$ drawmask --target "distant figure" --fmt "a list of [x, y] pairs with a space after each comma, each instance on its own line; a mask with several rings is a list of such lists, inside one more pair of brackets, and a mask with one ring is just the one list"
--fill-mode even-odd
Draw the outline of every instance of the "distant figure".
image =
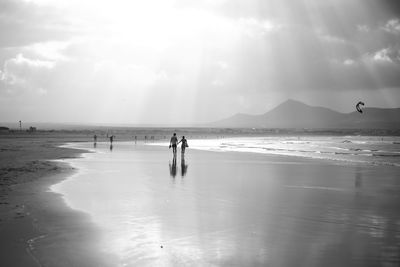
[[177, 144], [182, 143], [181, 146], [181, 153], [184, 154], [185, 152], [186, 147], [188, 147], [187, 139], [185, 139], [185, 136], [182, 136], [182, 139], [178, 142], [179, 143]]
[[110, 144], [110, 148], [109, 148], [111, 152], [113, 150], [113, 146], [114, 145]]
[[172, 163], [173, 164], [169, 163], [169, 168], [171, 177], [175, 178], [175, 177], [177, 173], [176, 158], [176, 154], [173, 154], [173, 159]]
[[137, 142], [137, 136], [135, 136], [135, 145]]
[[111, 146], [112, 146], [113, 142], [115, 136], [113, 135], [112, 134], [109, 138]]
[[93, 137], [94, 139], [94, 143], [98, 142], [97, 141], [97, 136], [96, 133]]
[[175, 156], [177, 147], [178, 140], [176, 136], [176, 133], [174, 133], [170, 140], [170, 143], [169, 148], [171, 148], [172, 146], [173, 150], [173, 153]]

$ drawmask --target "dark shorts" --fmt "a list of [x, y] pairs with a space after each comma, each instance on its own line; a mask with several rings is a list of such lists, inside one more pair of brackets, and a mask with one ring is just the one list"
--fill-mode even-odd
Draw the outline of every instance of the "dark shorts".
[[176, 144], [172, 144], [172, 148], [176, 148], [178, 146]]

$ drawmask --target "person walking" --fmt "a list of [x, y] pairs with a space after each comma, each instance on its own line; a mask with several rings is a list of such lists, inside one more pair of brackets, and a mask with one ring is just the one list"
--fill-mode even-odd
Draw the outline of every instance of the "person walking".
[[184, 154], [185, 152], [186, 147], [188, 147], [187, 138], [186, 140], [185, 136], [182, 136], [182, 139], [178, 142], [179, 143], [177, 144], [182, 143], [181, 146], [181, 153]]
[[176, 136], [176, 133], [174, 133], [170, 140], [170, 143], [169, 148], [171, 148], [172, 146], [173, 152], [174, 156], [176, 154], [177, 144], [178, 140]]

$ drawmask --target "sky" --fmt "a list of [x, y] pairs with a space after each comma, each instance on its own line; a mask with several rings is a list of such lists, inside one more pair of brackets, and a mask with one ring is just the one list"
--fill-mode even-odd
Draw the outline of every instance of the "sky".
[[323, 106], [342, 112], [352, 112], [359, 100], [364, 101], [367, 107], [400, 108], [400, 1], [396, 0], [159, 0], [68, 0], [0, 0], [0, 122], [19, 121], [69, 123], [158, 124], [190, 124], [216, 121], [238, 113], [262, 114], [290, 98], [312, 105]]

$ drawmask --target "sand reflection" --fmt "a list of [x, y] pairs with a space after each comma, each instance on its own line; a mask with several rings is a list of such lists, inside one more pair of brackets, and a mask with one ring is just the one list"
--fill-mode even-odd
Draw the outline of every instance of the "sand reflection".
[[187, 161], [186, 163], [184, 154], [182, 154], [181, 161], [181, 176], [183, 177], [185, 176], [187, 172], [188, 166]]
[[173, 155], [172, 164], [170, 161], [169, 166], [170, 176], [174, 178], [176, 177], [177, 171], [176, 158], [176, 154]]
[[[175, 178], [178, 172], [177, 159], [177, 157], [175, 153], [172, 160], [172, 161], [169, 162], [169, 172], [171, 177], [174, 178]], [[181, 158], [180, 167], [181, 177], [184, 177], [187, 173], [188, 168], [188, 164], [185, 158], [184, 154], [182, 154]]]

